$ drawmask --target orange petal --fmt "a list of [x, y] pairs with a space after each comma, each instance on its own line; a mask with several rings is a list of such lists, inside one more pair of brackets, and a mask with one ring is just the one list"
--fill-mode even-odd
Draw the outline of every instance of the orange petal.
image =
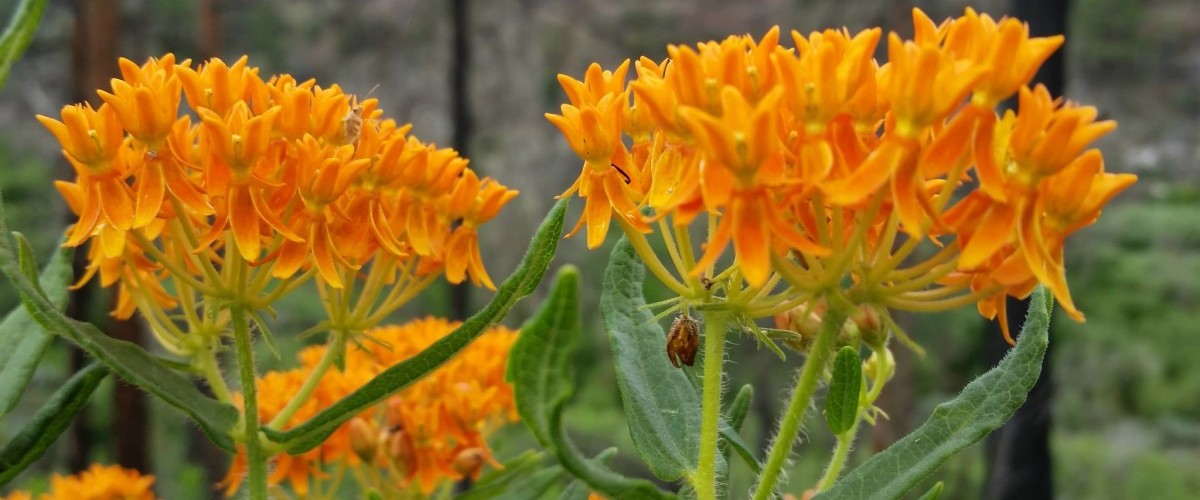
[[1016, 228], [1018, 211], [1015, 207], [1006, 204], [994, 203], [982, 217], [979, 226], [961, 252], [958, 263], [958, 269], [972, 269], [977, 267], [988, 259], [1003, 246], [1013, 240], [1014, 234]]
[[150, 224], [158, 215], [161, 210], [166, 191], [165, 181], [162, 166], [160, 161], [145, 161], [142, 172], [137, 180], [136, 211], [133, 223], [133, 228], [141, 228]]
[[261, 248], [261, 236], [258, 216], [256, 212], [247, 186], [238, 186], [229, 191], [229, 223], [231, 227], [236, 245], [241, 256], [248, 261], [254, 261], [258, 259]]
[[98, 189], [100, 207], [109, 225], [118, 230], [125, 231], [130, 229], [134, 220], [134, 204], [126, 185], [120, 179], [109, 178], [95, 181]]
[[733, 242], [737, 261], [742, 274], [751, 286], [761, 286], [766, 282], [772, 271], [771, 259], [770, 234], [768, 230], [767, 219], [761, 198], [741, 196], [735, 196], [727, 217], [732, 218]]
[[605, 194], [604, 187], [601, 182], [592, 182], [586, 200], [584, 216], [587, 222], [587, 245], [590, 250], [602, 245], [608, 232], [612, 214], [612, 207]]

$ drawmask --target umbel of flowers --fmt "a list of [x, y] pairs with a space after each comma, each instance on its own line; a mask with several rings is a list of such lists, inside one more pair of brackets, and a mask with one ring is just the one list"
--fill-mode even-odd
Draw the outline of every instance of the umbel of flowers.
[[[252, 497], [265, 498], [266, 452], [257, 419], [244, 416], [270, 414], [277, 429], [309, 407], [325, 374], [353, 343], [439, 278], [495, 288], [482, 263], [477, 231], [518, 194], [492, 179], [481, 179], [456, 151], [421, 142], [409, 133], [412, 127], [384, 117], [375, 99], [360, 100], [336, 85], [325, 87], [284, 74], [266, 78], [243, 57], [230, 66], [217, 58], [198, 66], [169, 54], [140, 66], [124, 58], [109, 91], [99, 90], [103, 105], [66, 105], [59, 118], [38, 117], [60, 142], [76, 178], [55, 184], [78, 219], [67, 232], [66, 247], [88, 244], [88, 268], [77, 287], [98, 276], [102, 286], [119, 288], [114, 316], [128, 317], [138, 310], [163, 348], [190, 363], [190, 371], [202, 376], [222, 403], [235, 401], [220, 372], [218, 353], [232, 336], [245, 404], [234, 438], [247, 449]], [[306, 283], [315, 283], [328, 317], [309, 332], [329, 334], [329, 346], [286, 393], [263, 394], [264, 404], [283, 400], [280, 407], [257, 407], [251, 325], [275, 349], [265, 318], [277, 300]], [[263, 383], [284, 383], [276, 375]]]
[[[465, 477], [477, 478], [485, 463], [497, 465], [484, 438], [516, 416], [512, 387], [503, 379], [509, 351], [518, 333], [500, 326], [491, 328], [447, 364], [368, 411], [347, 422], [318, 447], [299, 455], [280, 454], [274, 458], [271, 485], [286, 483], [302, 498], [337, 498], [339, 485], [345, 480], [358, 482], [363, 491], [373, 489], [390, 498], [400, 495], [428, 495]], [[365, 332], [369, 341], [346, 352], [345, 370], [331, 370], [322, 377], [310, 399], [290, 417], [278, 421], [290, 398], [304, 383], [329, 349], [324, 346], [311, 347], [299, 352], [299, 368], [265, 374], [258, 380], [260, 421], [285, 428], [304, 421], [356, 389], [388, 367], [412, 357], [452, 331], [459, 324], [442, 319], [426, 318], [399, 325], [381, 327]], [[245, 472], [245, 454], [237, 455], [225, 483], [227, 494], [235, 494]]]
[[35, 496], [25, 491], [16, 491], [7, 496], [5, 500], [151, 500], [156, 498], [151, 488], [155, 480], [155, 476], [143, 476], [138, 471], [127, 469], [114, 465], [93, 464], [86, 470], [71, 476], [54, 475], [51, 480], [48, 492]]
[[[700, 308], [705, 311], [704, 422], [698, 475], [712, 479], [720, 396], [720, 367], [726, 324], [733, 320], [771, 342], [753, 321], [783, 313], [799, 332], [790, 344], [801, 346], [810, 354], [755, 496], [768, 496], [790, 449], [802, 415], [839, 331], [859, 332], [884, 364], [887, 335], [866, 335], [881, 328], [901, 336], [888, 310], [932, 312], [973, 304], [987, 319], [999, 316], [1006, 336], [1005, 297], [1027, 297], [1038, 283], [1045, 284], [1072, 319], [1084, 320], [1066, 285], [1063, 248], [1066, 237], [1095, 221], [1109, 199], [1135, 182], [1135, 175], [1106, 173], [1101, 152], [1088, 146], [1117, 126], [1097, 119], [1097, 109], [1060, 99], [1029, 83], [1041, 64], [1062, 44], [1063, 37], [1032, 38], [1026, 25], [1012, 18], [997, 20], [967, 8], [964, 15], [938, 24], [916, 9], [912, 40], [875, 28], [852, 34], [845, 29], [791, 35], [792, 48], [782, 45], [778, 27], [757, 40], [743, 35], [691, 46], [667, 46], [668, 59], [627, 61], [610, 71], [593, 64], [581, 80], [559, 75], [570, 104], [547, 116], [585, 163], [580, 177], [562, 196], [577, 195], [587, 202], [576, 232], [585, 228], [589, 248], [600, 246], [614, 220], [656, 277], [678, 295], [663, 314]], [[652, 237], [662, 239], [668, 259], [661, 259], [649, 244]], [[701, 498], [713, 498], [712, 482], [696, 487]], [[997, 111], [998, 104], [1015, 96], [1016, 110]], [[872, 59], [881, 42], [886, 45], [886, 61]], [[702, 229], [708, 241], [693, 243], [694, 229]], [[880, 385], [892, 370], [877, 369]]]

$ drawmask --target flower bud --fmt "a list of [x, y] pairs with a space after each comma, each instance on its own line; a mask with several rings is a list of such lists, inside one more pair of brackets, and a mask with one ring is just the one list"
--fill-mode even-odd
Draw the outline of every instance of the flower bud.
[[693, 366], [699, 345], [698, 325], [696, 321], [685, 313], [675, 319], [670, 328], [667, 339], [667, 355], [672, 364], [678, 369], [682, 365]]
[[879, 311], [869, 305], [861, 305], [857, 313], [851, 318], [858, 330], [860, 336], [865, 343], [875, 348], [879, 348], [885, 345], [888, 338], [887, 330], [884, 325]]
[[405, 474], [414, 468], [416, 459], [416, 451], [410, 435], [401, 428], [397, 428], [387, 434], [386, 453], [387, 457], [395, 468]]
[[380, 435], [376, 429], [373, 423], [360, 417], [356, 417], [349, 422], [349, 439], [351, 448], [358, 457], [365, 462], [371, 463], [376, 454]]
[[451, 466], [457, 472], [468, 477], [475, 477], [481, 470], [486, 458], [486, 452], [481, 448], [473, 447], [464, 449], [457, 454], [453, 460]]

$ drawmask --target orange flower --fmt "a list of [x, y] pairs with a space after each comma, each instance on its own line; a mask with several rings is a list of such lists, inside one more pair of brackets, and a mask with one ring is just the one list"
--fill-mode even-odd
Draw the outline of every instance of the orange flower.
[[[1062, 36], [1030, 38], [1028, 27], [1016, 19], [994, 19], [968, 8], [962, 16], [938, 24], [915, 8], [913, 40], [888, 33], [888, 59], [882, 63], [870, 58], [883, 33], [875, 28], [851, 36], [846, 29], [791, 35], [794, 50], [780, 46], [777, 27], [758, 40], [742, 35], [688, 46], [667, 46], [667, 60], [637, 59], [634, 80], [621, 87], [625, 64], [609, 74], [593, 64], [582, 81], [560, 75], [569, 102], [560, 115], [548, 115], [585, 163], [581, 177], [563, 194], [584, 197], [590, 248], [602, 242], [614, 209], [626, 234], [649, 271], [680, 297], [667, 308], [684, 310], [716, 302], [742, 316], [744, 322], [775, 314], [790, 304], [825, 300], [832, 294], [871, 306], [930, 312], [973, 303], [989, 318], [1001, 313], [1004, 296], [1027, 296], [1039, 282], [1049, 287], [1073, 318], [1082, 318], [1070, 300], [1062, 274], [1062, 239], [1091, 220], [1108, 199], [1134, 182], [1133, 176], [1100, 175], [1098, 153], [1083, 153], [1090, 143], [1116, 126], [1096, 119], [1096, 110], [1052, 99], [1043, 87], [1027, 88], [1038, 68], [1063, 42]], [[1020, 111], [997, 118], [995, 106], [1015, 92], [1020, 92]], [[646, 234], [656, 234], [643, 222], [656, 222], [669, 261], [658, 256]], [[908, 262], [926, 240], [939, 248], [926, 261]], [[698, 219], [709, 238], [697, 247], [690, 242]], [[716, 269], [731, 240], [735, 259], [727, 268]], [[639, 218], [628, 217], [645, 207], [653, 212]]]
[[[415, 488], [427, 494], [444, 482], [460, 480], [465, 474], [478, 475], [478, 468], [463, 473], [453, 466], [463, 453], [480, 453], [486, 462], [496, 465], [484, 439], [500, 425], [517, 419], [512, 389], [504, 379], [508, 352], [518, 334], [503, 327], [493, 327], [445, 365], [342, 426], [318, 448], [297, 456], [283, 455], [275, 457], [275, 471], [268, 480], [272, 484], [288, 483], [301, 497], [312, 487], [312, 481], [327, 478], [327, 470], [338, 465], [378, 467], [381, 473], [392, 475], [390, 484]], [[345, 371], [330, 370], [320, 381], [312, 398], [289, 420], [289, 425], [298, 424], [361, 386], [377, 373], [422, 351], [453, 330], [459, 324], [436, 318], [425, 318], [400, 325], [378, 328], [365, 334], [372, 341], [346, 351]], [[266, 422], [283, 408], [327, 351], [325, 346], [307, 348], [300, 353], [300, 369], [268, 373], [259, 379], [260, 419]], [[237, 491], [245, 465], [243, 454], [239, 454], [223, 483], [229, 496]], [[371, 451], [365, 459], [359, 453], [364, 450]], [[364, 428], [378, 431], [364, 433]]]
[[[76, 475], [66, 476], [56, 474], [52, 477], [49, 492], [38, 496], [38, 500], [151, 500], [155, 498], [152, 488], [155, 476], [143, 476], [137, 471], [114, 465], [108, 466], [93, 463], [88, 469]], [[4, 498], [8, 500], [33, 500], [33, 496], [26, 492], [17, 491]]]

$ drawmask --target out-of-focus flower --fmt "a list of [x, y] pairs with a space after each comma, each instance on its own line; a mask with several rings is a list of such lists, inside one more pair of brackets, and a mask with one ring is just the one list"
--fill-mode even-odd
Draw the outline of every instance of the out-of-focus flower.
[[[106, 466], [93, 463], [88, 469], [75, 475], [65, 476], [56, 474], [52, 477], [49, 492], [36, 496], [37, 500], [153, 500], [155, 496], [152, 489], [156, 477], [148, 475], [143, 476], [139, 472], [114, 465]], [[18, 491], [7, 496], [5, 500], [31, 500], [36, 498], [27, 492]]]
[[[368, 411], [350, 420], [318, 447], [300, 455], [281, 454], [275, 457], [271, 484], [287, 483], [302, 496], [312, 487], [312, 481], [325, 479], [335, 466], [375, 467], [401, 488], [428, 493], [441, 483], [479, 475], [483, 463], [496, 465], [485, 439], [500, 426], [517, 419], [512, 387], [503, 379], [509, 351], [518, 334], [504, 327], [493, 327], [443, 366]], [[321, 378], [313, 394], [290, 419], [287, 425], [299, 424], [355, 390], [382, 371], [415, 355], [460, 325], [440, 318], [425, 318], [401, 325], [380, 327], [366, 333], [366, 340], [358, 347], [347, 348], [344, 370], [331, 369]], [[299, 354], [300, 368], [263, 375], [258, 382], [260, 419], [266, 423], [282, 410], [328, 352], [326, 346], [307, 348]], [[240, 453], [224, 483], [230, 495], [240, 486], [245, 457]]]

